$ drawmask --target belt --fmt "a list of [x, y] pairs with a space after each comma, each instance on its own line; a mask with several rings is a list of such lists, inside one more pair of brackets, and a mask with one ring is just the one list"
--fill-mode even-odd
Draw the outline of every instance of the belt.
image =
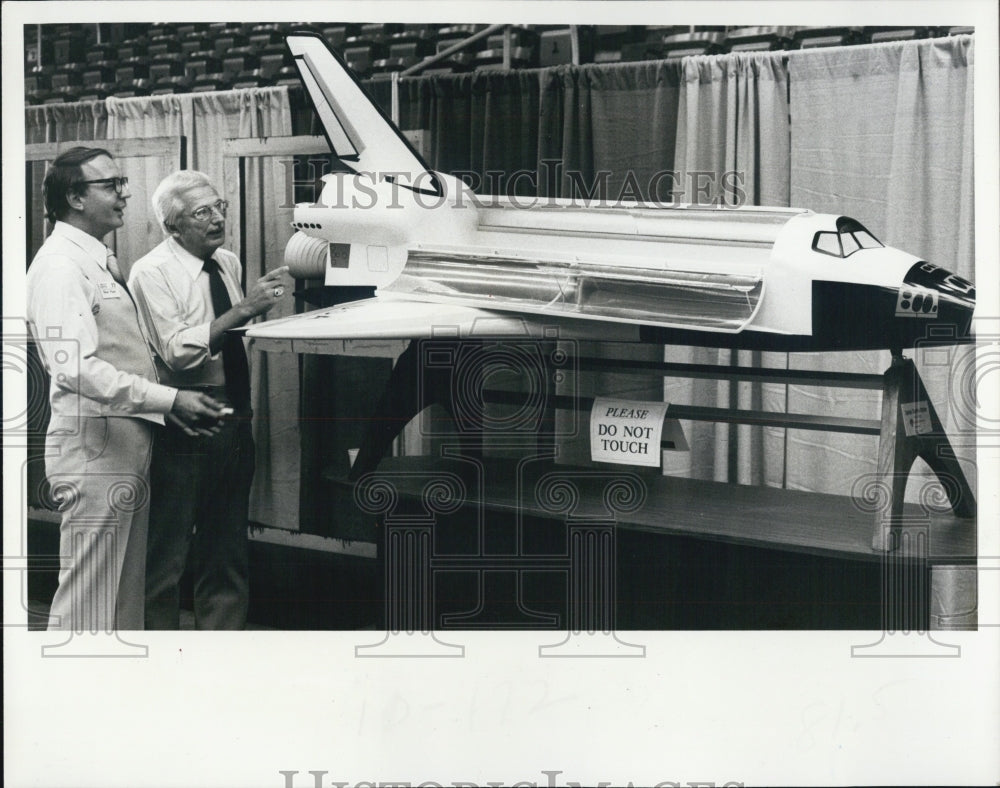
[[204, 393], [212, 396], [221, 395], [225, 395], [226, 388], [224, 384], [206, 384], [208, 385], [188, 386], [178, 386], [177, 388], [181, 390], [194, 391]]

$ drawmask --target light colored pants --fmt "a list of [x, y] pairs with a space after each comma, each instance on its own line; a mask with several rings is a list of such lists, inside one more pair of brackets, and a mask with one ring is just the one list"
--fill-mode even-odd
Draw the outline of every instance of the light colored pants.
[[46, 473], [52, 495], [61, 512], [59, 581], [50, 612], [48, 628], [84, 632], [110, 632], [114, 630], [141, 630], [144, 626], [144, 592], [146, 545], [149, 510], [149, 472], [152, 444], [152, 424], [142, 419], [119, 417], [87, 417], [67, 419], [53, 416], [46, 440]]

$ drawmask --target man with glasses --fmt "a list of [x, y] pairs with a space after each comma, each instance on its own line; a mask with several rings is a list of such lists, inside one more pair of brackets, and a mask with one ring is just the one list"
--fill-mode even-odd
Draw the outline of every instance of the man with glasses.
[[247, 526], [249, 494], [254, 468], [248, 361], [241, 335], [230, 332], [271, 309], [285, 294], [287, 267], [278, 268], [257, 279], [243, 296], [241, 261], [224, 248], [227, 205], [204, 173], [183, 170], [166, 177], [151, 197], [155, 213], [167, 238], [133, 266], [129, 282], [149, 334], [161, 379], [180, 389], [203, 392], [227, 404], [227, 414], [212, 437], [193, 437], [168, 424], [161, 430], [154, 445], [151, 473], [152, 499], [147, 557], [145, 621], [148, 629], [179, 629], [180, 583], [190, 554], [196, 629], [241, 629], [246, 623], [249, 587]]
[[51, 381], [49, 395], [51, 415], [47, 430], [45, 459], [50, 495], [61, 511], [59, 583], [50, 610], [48, 628], [98, 633], [143, 628], [143, 597], [149, 494], [148, 481], [154, 425], [167, 419], [194, 435], [199, 419], [219, 419], [224, 406], [202, 393], [181, 391], [157, 381], [154, 363], [132, 299], [113, 254], [101, 239], [121, 226], [129, 194], [127, 182], [108, 151], [98, 148], [76, 147], [63, 152], [50, 164], [43, 185], [45, 211], [54, 227], [27, 271], [27, 321]]

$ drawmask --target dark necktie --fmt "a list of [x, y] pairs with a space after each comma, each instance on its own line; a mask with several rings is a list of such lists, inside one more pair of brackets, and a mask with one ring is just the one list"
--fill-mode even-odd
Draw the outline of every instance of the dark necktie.
[[[250, 407], [250, 383], [249, 368], [242, 337], [233, 332], [226, 332], [222, 348], [223, 365], [226, 382], [226, 392], [236, 409]], [[217, 262], [212, 257], [204, 260], [204, 270], [208, 274], [213, 308], [217, 318], [232, 308], [232, 304]]]

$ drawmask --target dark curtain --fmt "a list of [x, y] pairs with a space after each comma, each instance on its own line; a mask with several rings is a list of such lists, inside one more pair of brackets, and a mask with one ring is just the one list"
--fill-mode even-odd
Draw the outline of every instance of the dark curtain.
[[431, 147], [429, 165], [440, 171], [462, 177], [479, 193], [533, 195], [535, 191], [539, 94], [537, 72], [484, 72], [455, 75], [434, 75], [400, 80], [400, 127], [406, 129], [425, 129], [430, 131]]
[[[557, 68], [540, 72], [541, 94], [538, 127], [539, 161], [558, 162], [562, 169], [556, 190], [542, 190], [541, 196], [580, 197], [581, 187], [612, 199], [655, 199], [647, 188], [657, 173], [673, 169], [680, 86], [680, 62], [659, 62]], [[670, 199], [660, 191], [660, 199]]]
[[[676, 63], [654, 62], [598, 66], [564, 67], [511, 72], [491, 71], [454, 75], [435, 75], [400, 79], [399, 126], [404, 129], [427, 129], [432, 143], [429, 165], [440, 171], [466, 177], [478, 193], [570, 197], [603, 184], [606, 196], [645, 199], [652, 175], [673, 166], [680, 68]], [[365, 84], [376, 99], [388, 113], [392, 87], [386, 80]]]

